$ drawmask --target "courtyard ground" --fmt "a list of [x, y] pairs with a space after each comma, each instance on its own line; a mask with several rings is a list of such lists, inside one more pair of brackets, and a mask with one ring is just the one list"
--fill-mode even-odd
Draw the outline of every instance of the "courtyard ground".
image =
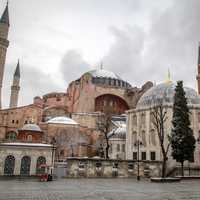
[[179, 183], [150, 183], [152, 182], [141, 180], [143, 181], [138, 182], [134, 179], [61, 179], [56, 181], [50, 182], [39, 182], [36, 180], [0, 180], [0, 200], [200, 200], [200, 180], [188, 181], [183, 181]]

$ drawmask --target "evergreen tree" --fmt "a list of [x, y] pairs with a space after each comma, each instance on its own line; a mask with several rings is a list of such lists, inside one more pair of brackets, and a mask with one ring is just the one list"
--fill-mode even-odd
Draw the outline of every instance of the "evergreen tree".
[[189, 111], [187, 104], [187, 100], [185, 96], [185, 92], [183, 88], [183, 82], [178, 80], [175, 90], [174, 103], [173, 108], [172, 131], [171, 138], [172, 156], [176, 161], [181, 163], [182, 169], [182, 176], [184, 176], [184, 171], [183, 169], [184, 165], [184, 161], [192, 161], [193, 159], [194, 152], [195, 148], [195, 138], [194, 138], [192, 129], [190, 128]]

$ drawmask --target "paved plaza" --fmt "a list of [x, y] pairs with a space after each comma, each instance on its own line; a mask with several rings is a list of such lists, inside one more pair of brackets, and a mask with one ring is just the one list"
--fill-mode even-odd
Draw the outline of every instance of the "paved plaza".
[[0, 200], [41, 200], [108, 200], [200, 200], [200, 181], [183, 181], [180, 183], [151, 183], [147, 181], [143, 181], [139, 182], [133, 179], [62, 179], [57, 181], [49, 182], [39, 182], [35, 180], [0, 180]]

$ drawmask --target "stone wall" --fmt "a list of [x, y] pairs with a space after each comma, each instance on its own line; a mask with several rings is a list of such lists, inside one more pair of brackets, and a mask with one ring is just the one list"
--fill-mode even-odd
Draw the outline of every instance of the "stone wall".
[[[110, 160], [100, 159], [92, 158], [94, 159], [82, 158], [68, 158], [67, 161], [66, 165], [63, 165], [63, 163], [56, 163], [56, 168], [60, 170], [61, 171], [65, 170], [65, 174], [63, 174], [63, 177], [72, 178], [78, 178], [82, 177], [89, 178], [102, 177], [106, 178], [119, 177], [136, 177], [137, 175], [137, 162], [132, 160], [116, 160], [112, 159]], [[145, 162], [140, 162], [140, 176], [145, 177], [155, 176], [159, 176], [160, 175], [161, 167], [161, 162], [155, 161], [143, 161]], [[58, 170], [57, 169], [57, 174], [60, 174]]]

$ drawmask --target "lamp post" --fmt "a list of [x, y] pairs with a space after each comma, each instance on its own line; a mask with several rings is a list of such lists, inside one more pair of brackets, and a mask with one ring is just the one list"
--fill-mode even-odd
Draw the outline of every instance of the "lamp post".
[[140, 163], [138, 162], [140, 162], [139, 158], [140, 152], [140, 145], [142, 145], [142, 143], [139, 139], [135, 142], [134, 146], [135, 145], [136, 148], [137, 146], [137, 179], [139, 182], [140, 178]]
[[55, 155], [56, 145], [55, 147], [56, 143], [56, 139], [53, 137], [51, 142], [52, 146], [52, 161], [51, 166], [52, 164], [51, 171], [51, 175], [53, 175], [53, 171], [55, 162]]

